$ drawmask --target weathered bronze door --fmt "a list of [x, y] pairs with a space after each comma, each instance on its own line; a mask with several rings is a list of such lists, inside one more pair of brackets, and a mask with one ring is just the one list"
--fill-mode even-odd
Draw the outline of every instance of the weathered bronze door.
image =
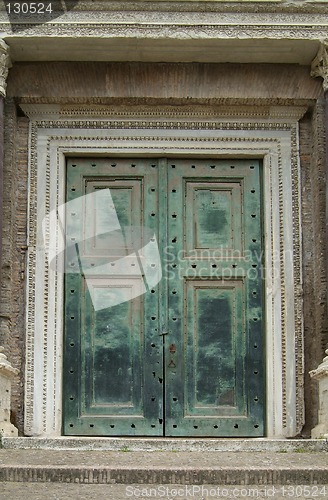
[[262, 436], [264, 432], [264, 376], [262, 272], [261, 195], [260, 166], [257, 160], [123, 159], [91, 159], [68, 159], [67, 167], [64, 389], [64, 433], [68, 435], [223, 436]]

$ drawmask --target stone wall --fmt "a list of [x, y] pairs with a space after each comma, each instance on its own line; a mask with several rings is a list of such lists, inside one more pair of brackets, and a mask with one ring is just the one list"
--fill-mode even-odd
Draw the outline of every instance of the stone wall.
[[313, 112], [305, 117], [300, 124], [302, 183], [302, 219], [303, 243], [304, 315], [305, 383], [306, 417], [306, 424], [304, 430], [305, 435], [309, 436], [310, 431], [317, 423], [317, 413], [318, 403], [317, 384], [309, 376], [309, 371], [315, 369], [321, 363], [328, 341], [327, 300], [326, 254], [325, 226], [326, 188], [325, 153], [324, 126], [324, 101], [321, 97], [314, 107]]
[[14, 367], [20, 369], [20, 374], [13, 379], [12, 386], [12, 421], [22, 432], [23, 424], [23, 402], [24, 380], [25, 344], [25, 263], [27, 215], [27, 169], [28, 135], [28, 120], [24, 117], [16, 117], [16, 107], [12, 99], [8, 99], [5, 108], [5, 151], [4, 174], [4, 212], [2, 280], [1, 284], [0, 325], [0, 345], [5, 345], [5, 353]]

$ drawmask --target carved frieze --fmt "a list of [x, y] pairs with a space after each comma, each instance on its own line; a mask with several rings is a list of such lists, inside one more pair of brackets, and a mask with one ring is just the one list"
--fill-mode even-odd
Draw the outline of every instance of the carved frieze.
[[321, 43], [319, 50], [311, 65], [311, 77], [321, 77], [323, 80], [323, 87], [324, 91], [328, 91], [328, 41], [324, 41], [326, 42]]
[[[278, 25], [274, 26], [267, 24], [249, 25], [245, 24], [238, 27], [229, 24], [225, 26], [220, 25], [216, 26], [209, 25], [199, 26], [160, 25], [134, 24], [129, 25], [125, 24], [113, 25], [105, 23], [84, 24], [78, 23], [74, 25], [74, 34], [76, 38], [88, 37], [131, 38], [143, 39], [147, 38], [164, 39], [194, 40], [207, 39], [276, 39], [297, 40], [301, 39], [318, 41], [317, 40], [327, 37], [327, 30], [326, 26], [320, 25], [310, 27], [299, 25]], [[35, 36], [54, 37], [70, 37], [72, 33], [72, 29], [70, 23], [60, 24], [48, 23], [44, 25], [21, 25], [22, 33], [22, 38]], [[4, 25], [4, 28], [10, 30], [9, 26]]]
[[0, 38], [0, 96], [1, 94], [4, 98], [5, 97], [7, 84], [6, 82], [9, 70], [10, 66], [11, 68], [11, 63], [9, 53], [9, 48], [7, 44], [2, 40]]

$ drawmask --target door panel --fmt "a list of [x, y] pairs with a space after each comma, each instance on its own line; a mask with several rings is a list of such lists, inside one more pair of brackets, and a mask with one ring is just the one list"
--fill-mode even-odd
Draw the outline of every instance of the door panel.
[[241, 218], [242, 198], [242, 187], [240, 183], [236, 183], [221, 180], [207, 183], [194, 181], [188, 179], [185, 183], [185, 196], [186, 200], [185, 204], [188, 209], [185, 214], [185, 219], [184, 224], [185, 228], [186, 246], [185, 250], [190, 254], [199, 251], [204, 254], [204, 250], [214, 250], [221, 249], [230, 250], [235, 249], [241, 251], [242, 245], [242, 234], [240, 230], [242, 222]]
[[[65, 368], [64, 433], [69, 434], [96, 435], [163, 435], [163, 401], [162, 347], [158, 341], [158, 298], [145, 279], [145, 250], [148, 235], [140, 231], [132, 237], [130, 233], [144, 226], [150, 229], [150, 234], [158, 235], [157, 214], [153, 215], [158, 202], [158, 175], [156, 162], [120, 160], [102, 160], [74, 159], [67, 162], [67, 201], [78, 200], [84, 195], [108, 191], [111, 195], [87, 197], [74, 213], [68, 208], [66, 215], [67, 247], [72, 239], [78, 244], [80, 273], [66, 273], [65, 346]], [[67, 253], [67, 269], [74, 261], [74, 247]]]
[[[67, 166], [66, 260], [65, 295], [64, 433], [75, 435], [255, 436], [264, 435], [264, 376], [261, 279], [262, 259], [260, 167], [258, 161], [117, 159], [69, 159]], [[154, 246], [158, 242], [162, 265], [158, 266]]]
[[243, 384], [238, 383], [238, 375], [244, 372], [243, 357], [238, 348], [243, 342], [242, 336], [237, 334], [243, 331], [244, 326], [243, 318], [239, 311], [242, 309], [244, 297], [243, 282], [236, 280], [225, 284], [218, 280], [211, 280], [205, 284], [203, 280], [189, 280], [186, 284], [186, 311], [188, 339], [185, 358], [186, 370], [185, 391], [187, 395], [186, 416], [203, 415], [205, 411], [211, 416], [217, 416], [219, 410], [224, 415], [246, 414], [245, 401], [245, 393]]
[[[169, 320], [165, 368], [166, 405], [165, 430], [167, 436], [262, 436], [264, 431], [263, 353], [262, 336], [261, 243], [260, 174], [258, 162], [250, 161], [176, 160], [168, 163], [168, 215], [169, 271], [168, 276]], [[175, 353], [169, 351], [173, 344]]]

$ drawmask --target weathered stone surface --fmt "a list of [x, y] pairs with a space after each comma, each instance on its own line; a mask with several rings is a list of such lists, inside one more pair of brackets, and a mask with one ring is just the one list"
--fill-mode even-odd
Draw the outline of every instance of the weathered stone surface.
[[319, 422], [317, 426], [312, 430], [312, 437], [317, 438], [328, 437], [328, 348], [326, 351], [327, 355], [317, 369], [310, 372], [310, 376], [314, 379], [318, 381], [319, 385]]
[[303, 268], [304, 320], [304, 350], [305, 354], [304, 379], [305, 401], [305, 419], [306, 423], [302, 433], [306, 436], [310, 436], [312, 428], [317, 425], [318, 411], [318, 387], [310, 379], [309, 372], [317, 367], [321, 361], [326, 347], [328, 327], [327, 318], [327, 299], [326, 262], [325, 217], [326, 195], [325, 145], [324, 136], [324, 100], [320, 97], [313, 108], [300, 122], [300, 154], [302, 191], [301, 195], [302, 205], [302, 246]]
[[[295, 221], [300, 215], [303, 241], [301, 255], [303, 262], [303, 277], [299, 276], [296, 294], [304, 295], [304, 325], [305, 374], [298, 363], [297, 383], [301, 390], [304, 378], [306, 411], [306, 425], [303, 432], [306, 436], [317, 422], [318, 397], [315, 385], [311, 384], [308, 372], [317, 366], [327, 342], [327, 315], [325, 257], [325, 188], [326, 184], [322, 84], [321, 78], [310, 78], [310, 56], [316, 54], [320, 39], [327, 37], [326, 21], [327, 5], [308, 2], [257, 2], [256, 6], [236, 3], [210, 1], [204, 13], [200, 2], [181, 2], [177, 13], [173, 2], [92, 2], [94, 13], [88, 11], [91, 2], [79, 2], [77, 9], [66, 15], [58, 23], [31, 27], [15, 37], [7, 37], [15, 60], [45, 60], [45, 63], [35, 62], [15, 63], [9, 74], [8, 95], [23, 103], [59, 103], [58, 114], [65, 128], [65, 120], [74, 121], [74, 109], [68, 107], [77, 103], [88, 112], [97, 103], [103, 108], [91, 114], [90, 119], [101, 119], [105, 129], [106, 109], [113, 114], [117, 109], [123, 121], [127, 106], [138, 105], [141, 118], [147, 115], [149, 105], [166, 106], [186, 104], [208, 106], [211, 122], [215, 121], [214, 106], [244, 105], [242, 121], [254, 120], [254, 108], [260, 104], [264, 110], [258, 122], [276, 120], [282, 124], [282, 117], [269, 115], [273, 104], [305, 105], [309, 111], [300, 124], [300, 149], [302, 214], [293, 206]], [[19, 430], [23, 429], [24, 360], [32, 354], [25, 350], [25, 330], [31, 326], [26, 324], [25, 286], [32, 290], [36, 283], [25, 278], [25, 262], [27, 215], [27, 173], [29, 134], [29, 118], [16, 115], [14, 99], [9, 98], [6, 105], [4, 195], [4, 254], [2, 288], [0, 341], [4, 344], [14, 365], [21, 368], [20, 382], [13, 386], [12, 408]], [[122, 57], [123, 52], [116, 51], [124, 40], [126, 54], [144, 61], [155, 61], [164, 55], [166, 62], [170, 57], [203, 61], [195, 63], [49, 62], [60, 54], [60, 58], [101, 60]], [[267, 53], [268, 58], [283, 54], [290, 62], [307, 64], [204, 64], [204, 60], [245, 61], [253, 57], [263, 62]], [[71, 27], [67, 22], [72, 16], [76, 22], [73, 40]], [[295, 314], [299, 327], [302, 320], [299, 307]], [[167, 43], [170, 39], [176, 50], [171, 54]], [[302, 345], [298, 344], [296, 355], [301, 358]], [[56, 36], [56, 43], [48, 44], [51, 36]], [[297, 150], [292, 161], [298, 164]], [[29, 365], [27, 375], [35, 368]], [[91, 129], [90, 138], [95, 138]]]
[[211, 100], [238, 99], [248, 101], [268, 99], [285, 100], [296, 100], [300, 99], [311, 100], [317, 99], [322, 93], [322, 80], [311, 78], [309, 67], [294, 65], [255, 65], [251, 64], [159, 63], [102, 63], [74, 62], [68, 63], [49, 62], [45, 63], [16, 63], [10, 71], [8, 79], [8, 96], [23, 98], [64, 99], [88, 98], [93, 100], [102, 98], [113, 99], [183, 99], [187, 100], [196, 99]]
[[328, 90], [328, 43], [322, 43], [319, 50], [317, 55], [314, 59], [312, 63], [311, 70], [311, 75], [314, 77], [323, 77], [323, 88], [325, 91]]
[[14, 376], [18, 374], [18, 370], [13, 367], [7, 359], [7, 357], [3, 354], [4, 348], [0, 346], [0, 436], [11, 436], [13, 437], [18, 435], [18, 430], [14, 425], [10, 423], [10, 416], [11, 394], [11, 380]]
[[216, 498], [222, 497], [231, 498], [251, 498], [266, 499], [271, 497], [277, 500], [286, 500], [286, 494], [292, 495], [297, 492], [298, 499], [300, 494], [315, 493], [324, 495], [327, 490], [327, 485], [303, 485], [298, 482], [297, 486], [269, 485], [254, 485], [248, 484], [230, 486], [225, 484], [219, 485], [173, 485], [165, 486], [158, 484], [143, 484], [139, 485], [111, 484], [51, 483], [3, 482], [1, 486], [2, 500], [24, 500], [28, 498], [40, 499], [53, 498], [57, 500], [89, 500], [93, 498], [100, 500], [127, 500], [128, 496], [138, 497], [142, 495], [149, 498], [179, 498], [179, 500], [190, 500], [190, 498]]
[[185, 438], [152, 438], [146, 437], [142, 439], [133, 437], [83, 437], [61, 436], [56, 438], [6, 437], [2, 439], [2, 448], [10, 450], [54, 450], [57, 454], [59, 450], [71, 451], [75, 450], [80, 452], [85, 451], [127, 451], [144, 453], [151, 452], [188, 452], [192, 453], [199, 452], [208, 453], [215, 452], [239, 452], [284, 453], [323, 452], [328, 450], [328, 442], [324, 439], [269, 439], [265, 438], [247, 439]]
[[23, 117], [17, 117], [14, 102], [7, 98], [5, 109], [5, 148], [4, 171], [4, 205], [3, 210], [4, 216], [1, 293], [0, 310], [0, 322], [1, 328], [0, 343], [6, 347], [6, 352], [12, 364], [21, 371], [12, 386], [11, 416], [13, 424], [21, 430], [23, 426], [23, 399], [24, 377], [25, 347], [25, 331], [26, 327], [25, 318], [25, 260], [27, 229], [27, 163], [28, 141], [28, 120]]
[[8, 75], [9, 67], [11, 67], [11, 63], [9, 55], [9, 48], [7, 44], [2, 40], [0, 40], [0, 95], [5, 96], [6, 94], [6, 88], [7, 84], [6, 80]]
[[[80, 2], [52, 22], [37, 24], [30, 20], [23, 20], [19, 30], [14, 37], [3, 5], [0, 11], [0, 20], [6, 40], [10, 44], [14, 60], [36, 61], [57, 60], [132, 60], [173, 61], [258, 62], [265, 62], [309, 64], [319, 46], [319, 41], [327, 38], [327, 10], [324, 2], [290, 2], [286, 0], [269, 2], [263, 1], [224, 2], [211, 0], [210, 2], [188, 1], [149, 2], [139, 1], [112, 2], [108, 1]], [[48, 43], [50, 38], [57, 37], [56, 43]], [[70, 28], [74, 22], [74, 31]]]
[[[310, 485], [327, 484], [328, 478], [328, 454], [324, 452], [315, 452], [307, 453], [300, 449], [301, 453], [240, 452], [236, 453], [207, 451], [193, 452], [129, 452], [125, 450], [115, 452], [105, 451], [82, 451], [38, 450], [0, 450], [0, 482], [7, 481], [41, 482], [106, 484], [163, 484], [200, 485], [204, 484], [221, 485], [255, 484], [260, 485], [295, 485], [306, 484]], [[301, 496], [298, 489], [298, 498], [309, 498], [306, 494]], [[207, 498], [207, 494], [201, 497], [196, 494], [194, 498]], [[177, 498], [175, 495], [165, 498]], [[157, 498], [153, 494], [150, 498]], [[317, 498], [314, 494], [311, 498]]]

